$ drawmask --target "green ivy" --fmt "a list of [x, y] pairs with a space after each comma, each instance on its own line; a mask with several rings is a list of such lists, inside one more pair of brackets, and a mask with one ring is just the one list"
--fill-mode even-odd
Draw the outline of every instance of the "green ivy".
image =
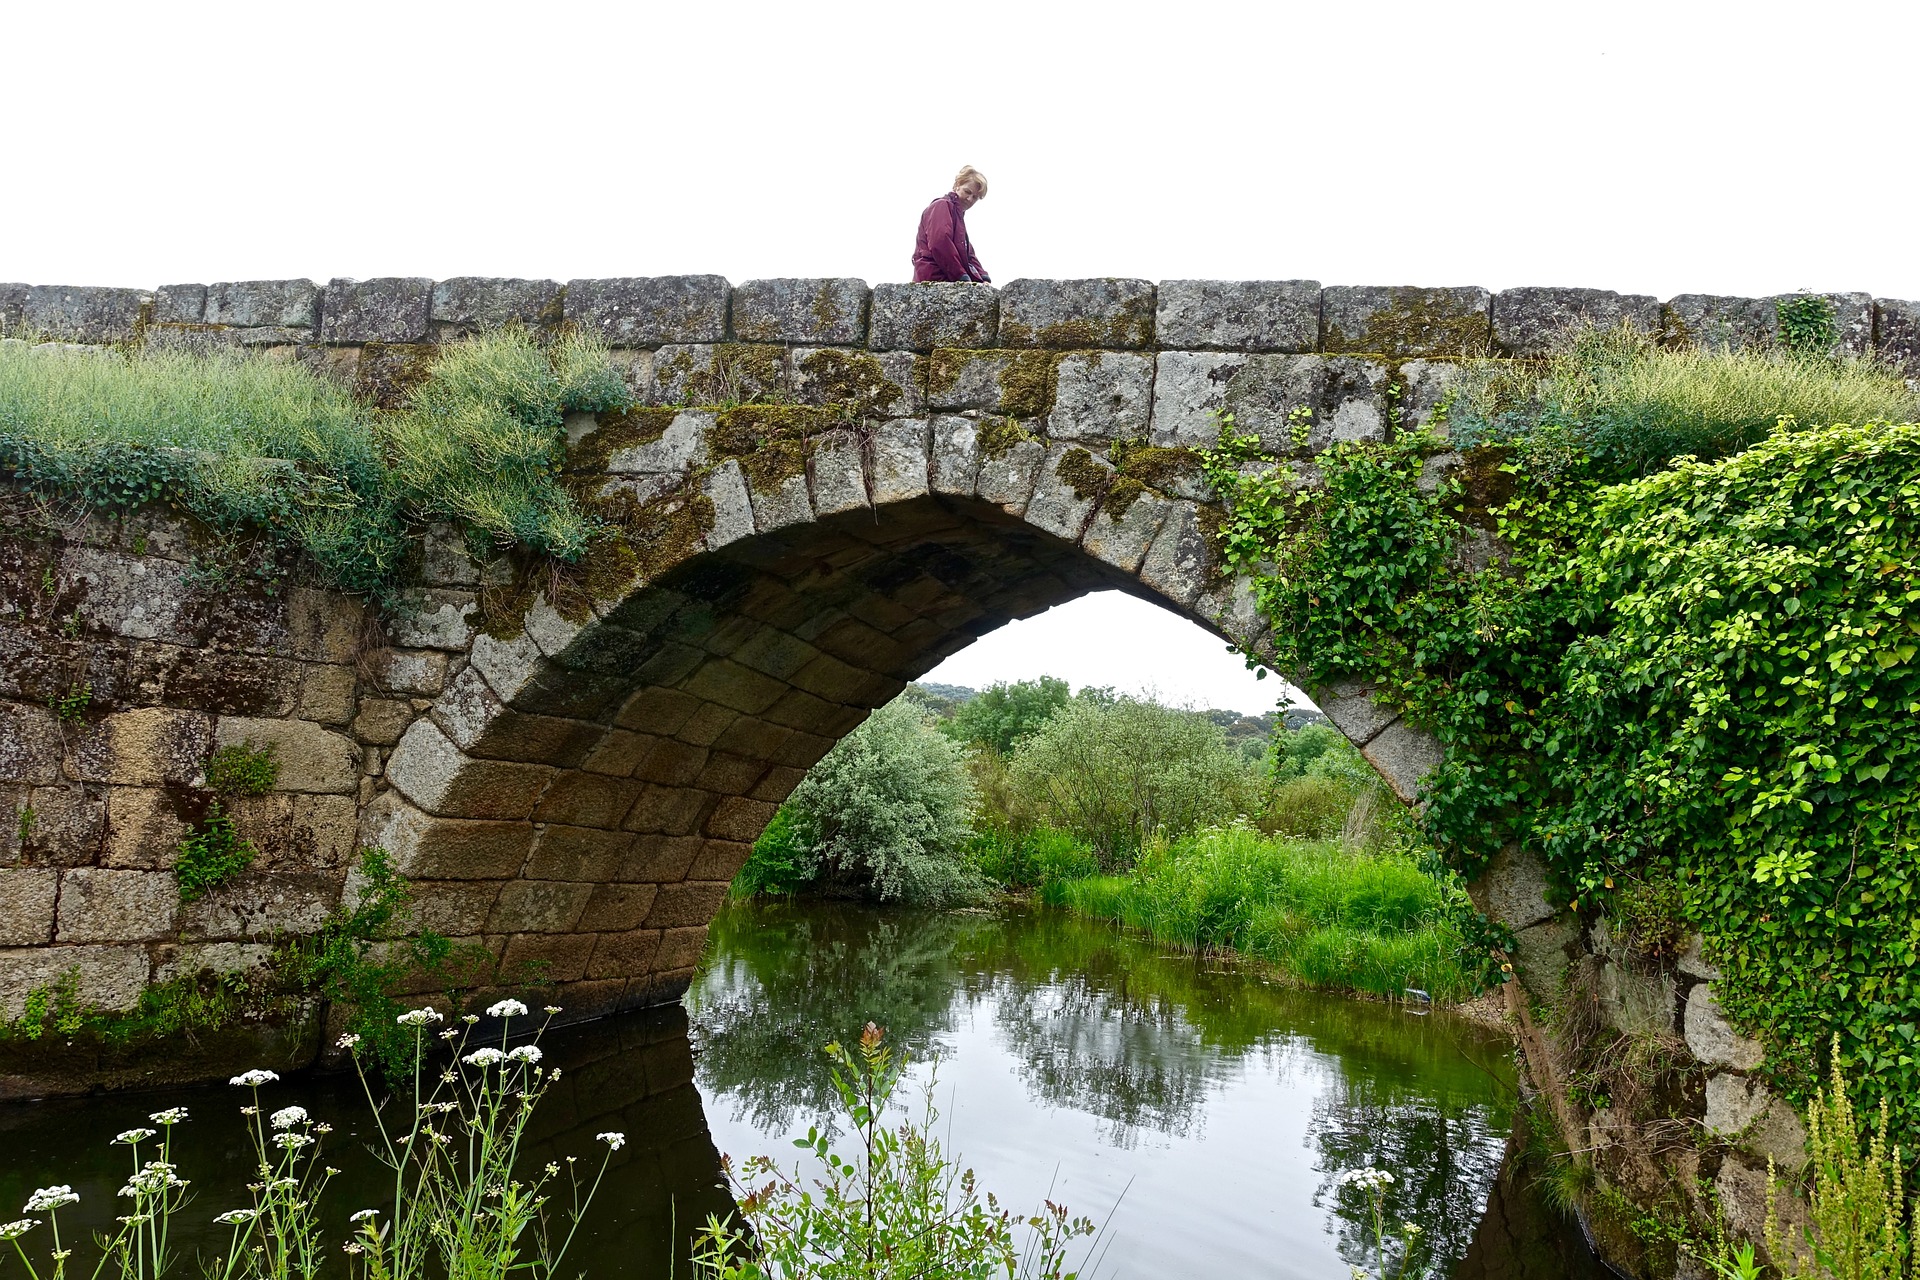
[[217, 793], [258, 796], [270, 791], [277, 780], [279, 765], [274, 744], [256, 749], [250, 740], [242, 744], [233, 744], [219, 748], [210, 758], [206, 769], [207, 787]]
[[1825, 355], [1837, 341], [1836, 309], [1829, 299], [1816, 295], [1804, 294], [1776, 301], [1776, 311], [1781, 343], [1789, 352], [1808, 356]]
[[236, 832], [231, 815], [216, 801], [211, 801], [198, 827], [180, 843], [175, 869], [180, 898], [184, 902], [192, 902], [235, 879], [251, 865], [259, 853], [255, 847]]
[[1810, 1094], [1825, 1044], [1838, 1031], [1843, 1061], [1869, 1101], [1889, 1099], [1900, 1135], [1920, 1134], [1920, 917], [1919, 742], [1910, 731], [1920, 686], [1920, 425], [1796, 427], [1789, 421], [1752, 447], [1716, 462], [1682, 459], [1646, 478], [1618, 484], [1557, 439], [1551, 452], [1520, 446], [1471, 450], [1448, 480], [1421, 483], [1440, 442], [1424, 434], [1336, 447], [1317, 459], [1323, 484], [1303, 486], [1228, 423], [1204, 465], [1227, 501], [1219, 542], [1228, 567], [1253, 576], [1278, 666], [1314, 687], [1358, 678], [1437, 734], [1447, 755], [1427, 784], [1426, 831], [1452, 864], [1471, 873], [1501, 844], [1516, 839], [1544, 855], [1565, 905], [1645, 919], [1653, 947], [1669, 949], [1675, 900], [1724, 971], [1715, 991], [1737, 1023], [1766, 1035], [1774, 1077], [1797, 1099]]

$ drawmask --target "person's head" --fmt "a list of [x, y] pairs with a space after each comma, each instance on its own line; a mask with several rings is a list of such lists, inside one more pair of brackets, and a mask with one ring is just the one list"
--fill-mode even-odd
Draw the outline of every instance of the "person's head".
[[970, 164], [960, 169], [954, 180], [952, 189], [964, 208], [970, 208], [987, 194], [988, 184], [984, 176]]

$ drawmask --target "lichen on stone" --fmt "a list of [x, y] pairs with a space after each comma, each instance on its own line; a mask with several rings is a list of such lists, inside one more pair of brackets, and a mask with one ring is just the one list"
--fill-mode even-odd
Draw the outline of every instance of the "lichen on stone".
[[799, 365], [805, 382], [807, 396], [826, 405], [844, 407], [850, 417], [862, 419], [883, 419], [893, 416], [893, 407], [901, 398], [902, 390], [888, 378], [878, 360], [869, 353], [827, 347], [810, 353]]
[[568, 447], [568, 470], [605, 471], [614, 455], [623, 450], [656, 441], [663, 435], [679, 411], [673, 408], [636, 405], [622, 412], [600, 415], [594, 429]]
[[1197, 453], [1192, 448], [1153, 446], [1142, 440], [1120, 440], [1111, 445], [1110, 457], [1118, 472], [1163, 492], [1172, 492], [1179, 481], [1196, 479], [1202, 472]]
[[1389, 305], [1370, 311], [1359, 334], [1348, 334], [1338, 323], [1327, 323], [1321, 349], [1328, 353], [1369, 353], [1405, 357], [1442, 354], [1481, 356], [1488, 354], [1491, 338], [1486, 311], [1462, 306], [1456, 296], [1448, 290], [1402, 287], [1389, 290]]
[[976, 427], [976, 438], [981, 456], [989, 460], [998, 460], [1020, 444], [1036, 440], [1036, 436], [1022, 427], [1016, 419], [1003, 416], [990, 416], [979, 420]]

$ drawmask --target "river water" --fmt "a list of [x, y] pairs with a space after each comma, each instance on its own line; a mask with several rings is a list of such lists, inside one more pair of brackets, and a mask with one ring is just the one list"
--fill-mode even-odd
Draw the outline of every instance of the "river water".
[[[593, 1134], [614, 1128], [628, 1134], [564, 1270], [596, 1277], [687, 1275], [671, 1261], [690, 1227], [733, 1206], [720, 1182], [719, 1152], [797, 1159], [790, 1138], [834, 1121], [824, 1044], [877, 1022], [914, 1063], [901, 1102], [917, 1110], [930, 1080], [943, 1141], [1016, 1211], [1050, 1198], [1105, 1223], [1098, 1274], [1109, 1277], [1262, 1276], [1346, 1280], [1350, 1266], [1376, 1268], [1366, 1204], [1338, 1175], [1371, 1165], [1393, 1172], [1386, 1219], [1420, 1227], [1403, 1275], [1471, 1280], [1559, 1280], [1599, 1275], [1574, 1230], [1535, 1204], [1527, 1176], [1507, 1166], [1516, 1106], [1511, 1049], [1504, 1039], [1458, 1019], [1294, 991], [1214, 960], [1175, 955], [1101, 925], [1043, 909], [922, 914], [809, 902], [733, 905], [715, 921], [707, 962], [682, 1008], [628, 1016], [549, 1035], [542, 1044], [564, 1075], [540, 1107], [532, 1159], [600, 1158]], [[189, 1106], [174, 1155], [196, 1192], [183, 1220], [185, 1248], [223, 1245], [213, 1214], [244, 1203], [250, 1153], [239, 1123], [240, 1090], [212, 1087], [0, 1106], [0, 1219], [40, 1184], [71, 1182], [84, 1198], [70, 1226], [108, 1226], [128, 1152], [107, 1140], [162, 1106]], [[297, 1103], [334, 1125], [326, 1160], [342, 1169], [324, 1199], [336, 1241], [351, 1210], [385, 1204], [379, 1171], [361, 1147], [368, 1108], [353, 1077], [307, 1077], [262, 1091], [273, 1107]]]

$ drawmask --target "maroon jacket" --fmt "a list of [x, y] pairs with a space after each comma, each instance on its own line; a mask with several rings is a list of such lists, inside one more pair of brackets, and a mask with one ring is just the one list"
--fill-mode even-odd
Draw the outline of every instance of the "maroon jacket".
[[989, 277], [975, 256], [964, 223], [964, 209], [956, 195], [949, 193], [931, 202], [920, 219], [913, 259], [915, 281], [962, 281], [989, 282]]

